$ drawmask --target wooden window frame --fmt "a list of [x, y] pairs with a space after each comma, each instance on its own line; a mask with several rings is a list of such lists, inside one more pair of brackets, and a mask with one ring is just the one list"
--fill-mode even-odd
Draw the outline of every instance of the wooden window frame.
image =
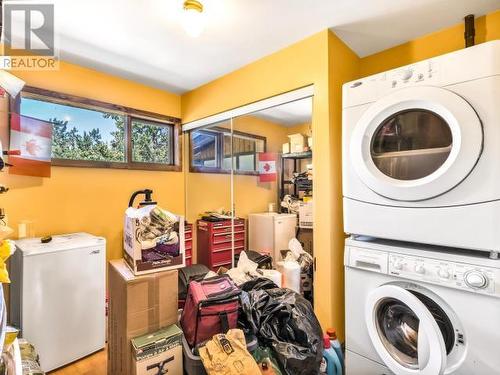
[[[207, 129], [194, 129], [188, 132], [189, 152], [189, 171], [192, 173], [201, 173], [224, 174], [230, 174], [232, 170], [228, 170], [221, 167], [224, 159], [223, 138], [225, 134], [230, 135], [232, 130], [220, 127], [212, 127]], [[215, 133], [217, 134], [216, 148], [216, 161], [217, 167], [192, 166], [193, 158], [192, 135], [193, 131], [205, 131]], [[262, 140], [264, 143], [264, 152], [267, 152], [267, 138], [263, 136], [233, 130], [232, 134], [257, 140]], [[239, 175], [258, 176], [259, 174], [257, 170], [253, 171], [242, 171], [235, 169], [232, 174]], [[258, 152], [254, 152], [255, 157], [255, 169], [257, 169], [257, 156]]]
[[[166, 171], [182, 172], [182, 142], [181, 119], [174, 117], [159, 114], [147, 111], [139, 110], [128, 107], [53, 91], [30, 86], [25, 86], [20, 94], [10, 100], [10, 112], [20, 114], [21, 99], [23, 94], [27, 97], [46, 101], [64, 105], [74, 106], [74, 107], [118, 114], [125, 117], [125, 162], [116, 162], [66, 159], [52, 158], [51, 162], [52, 166], [95, 168], [105, 168], [139, 170]], [[172, 127], [172, 137], [171, 141], [172, 155], [173, 160], [171, 164], [152, 163], [136, 162], [132, 161], [132, 140], [131, 136], [132, 126], [132, 122], [134, 119], [147, 121], [157, 125]]]

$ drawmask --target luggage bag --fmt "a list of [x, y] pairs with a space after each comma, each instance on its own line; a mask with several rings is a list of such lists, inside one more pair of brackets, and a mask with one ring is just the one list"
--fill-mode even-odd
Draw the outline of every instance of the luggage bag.
[[238, 318], [239, 298], [241, 292], [228, 275], [223, 275], [199, 281], [190, 281], [184, 309], [181, 316], [181, 325], [183, 329], [186, 340], [192, 348], [212, 338], [215, 334], [222, 333], [226, 333], [229, 329], [236, 328]]

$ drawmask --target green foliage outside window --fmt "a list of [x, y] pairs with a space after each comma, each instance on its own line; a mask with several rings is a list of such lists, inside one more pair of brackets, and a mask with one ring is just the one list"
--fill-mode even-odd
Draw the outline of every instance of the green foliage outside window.
[[171, 164], [171, 138], [172, 128], [167, 126], [158, 125], [148, 121], [138, 120], [134, 119], [132, 122], [132, 161], [137, 162]]
[[116, 127], [115, 131], [110, 132], [112, 139], [108, 142], [103, 141], [102, 135], [99, 128], [94, 128], [89, 131], [79, 132], [75, 126], [68, 128], [68, 121], [60, 120], [55, 118], [49, 119], [53, 126], [53, 131], [52, 158], [75, 160], [105, 161], [118, 162], [125, 162], [125, 130], [124, 117], [122, 116], [105, 113], [103, 118], [111, 118], [115, 121]]

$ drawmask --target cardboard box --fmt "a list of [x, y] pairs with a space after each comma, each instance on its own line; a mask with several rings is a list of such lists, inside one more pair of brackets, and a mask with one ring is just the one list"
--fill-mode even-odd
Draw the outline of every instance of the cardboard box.
[[162, 209], [157, 206], [152, 205], [138, 208], [129, 207], [126, 211], [124, 222], [124, 257], [127, 263], [136, 275], [156, 272], [164, 270], [181, 268], [185, 266], [185, 240], [184, 217], [176, 215]]
[[283, 143], [282, 146], [282, 152], [283, 154], [287, 154], [290, 153], [290, 144], [289, 142], [287, 143]]
[[308, 146], [311, 151], [313, 147], [313, 140], [312, 136], [308, 136], [310, 137], [307, 137], [307, 146]]
[[307, 137], [302, 134], [298, 133], [289, 135], [288, 136], [290, 140], [290, 152], [293, 153], [300, 153], [305, 151], [306, 142], [306, 138]]
[[133, 361], [133, 367], [134, 375], [155, 375], [160, 374], [183, 375], [182, 331], [175, 325], [173, 325], [150, 334], [148, 334], [132, 339]]
[[156, 331], [161, 328], [167, 327], [177, 322], [177, 316], [178, 278], [176, 270], [165, 271], [139, 276], [135, 276], [126, 264], [124, 259], [110, 261], [108, 268], [109, 302], [108, 343], [108, 375], [132, 375], [132, 360], [131, 339], [135, 337]]

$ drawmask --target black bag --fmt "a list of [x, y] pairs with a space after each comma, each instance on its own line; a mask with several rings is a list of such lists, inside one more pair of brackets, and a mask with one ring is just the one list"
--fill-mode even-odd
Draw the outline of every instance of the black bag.
[[269, 347], [274, 357], [277, 361], [283, 374], [292, 375], [318, 375], [323, 349], [322, 330], [310, 303], [300, 295], [289, 289], [277, 288], [272, 288], [273, 283], [265, 279], [255, 279], [239, 286], [243, 291], [241, 297], [241, 308], [238, 325], [248, 333], [252, 333], [256, 335], [260, 346]]
[[202, 280], [209, 271], [208, 267], [202, 264], [195, 264], [179, 269], [178, 274], [178, 295], [179, 301], [183, 301], [186, 299], [188, 288], [189, 282], [193, 280], [198, 281]]
[[[258, 268], [261, 269], [272, 269], [272, 257], [266, 254], [261, 254], [257, 252], [250, 250], [246, 250], [246, 254], [250, 260], [258, 264]], [[235, 254], [235, 264], [237, 264], [240, 256], [240, 254]]]

